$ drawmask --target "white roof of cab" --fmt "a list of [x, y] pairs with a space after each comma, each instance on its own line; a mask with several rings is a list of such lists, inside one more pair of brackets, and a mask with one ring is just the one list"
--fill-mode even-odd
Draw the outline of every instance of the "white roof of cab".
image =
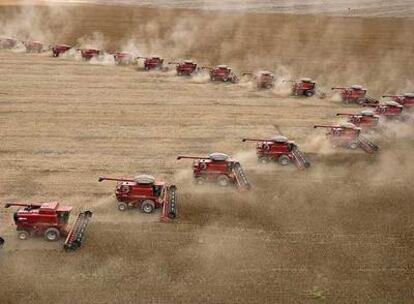
[[225, 69], [230, 68], [226, 65], [218, 65], [217, 68], [227, 68]]
[[310, 78], [304, 77], [300, 79], [300, 81], [305, 82], [312, 82], [312, 79]]
[[370, 117], [374, 116], [374, 112], [370, 110], [363, 110], [362, 112], [361, 110], [361, 115], [364, 116], [370, 116]]
[[403, 107], [402, 105], [397, 102], [393, 101], [386, 101], [385, 104], [389, 106], [396, 107]]
[[405, 92], [404, 97], [414, 97], [414, 93], [406, 93]]
[[360, 85], [354, 84], [356, 85], [352, 85], [351, 87], [352, 89], [361, 90], [364, 88]]
[[286, 143], [288, 140], [288, 138], [284, 136], [280, 135], [275, 135], [277, 136], [274, 136], [270, 139], [273, 141], [279, 143]]
[[134, 181], [139, 184], [153, 184], [155, 182], [155, 178], [152, 176], [151, 175], [147, 175], [143, 174], [144, 175], [139, 175], [134, 177]]
[[214, 152], [209, 154], [209, 158], [212, 160], [219, 161], [224, 161], [228, 159], [229, 157], [230, 156], [224, 153]]
[[345, 128], [357, 129], [357, 127], [353, 124], [348, 122], [344, 122], [344, 123], [339, 124], [340, 127]]

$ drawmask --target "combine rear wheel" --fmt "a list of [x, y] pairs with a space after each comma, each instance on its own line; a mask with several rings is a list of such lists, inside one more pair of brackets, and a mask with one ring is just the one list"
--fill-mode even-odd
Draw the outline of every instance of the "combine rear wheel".
[[29, 233], [27, 231], [23, 230], [21, 231], [19, 231], [18, 234], [18, 238], [21, 240], [25, 240], [29, 238]]
[[354, 150], [358, 148], [359, 144], [357, 142], [353, 142], [348, 145], [349, 149], [350, 149]]
[[45, 231], [44, 236], [47, 241], [58, 241], [60, 238], [60, 233], [58, 229], [52, 227], [50, 228], [49, 228]]
[[262, 164], [266, 164], [270, 162], [270, 159], [267, 157], [260, 157], [259, 159], [258, 157], [258, 162]]
[[229, 178], [227, 176], [223, 175], [222, 175], [218, 177], [217, 181], [218, 185], [220, 185], [222, 187], [227, 187], [229, 184]]
[[153, 201], [149, 200], [144, 200], [141, 206], [142, 213], [143, 212], [148, 214], [152, 213], [155, 208], [155, 205]]
[[305, 91], [304, 95], [308, 97], [312, 97], [314, 94], [314, 92], [310, 90], [306, 90], [308, 91]]
[[202, 177], [198, 177], [194, 179], [194, 183], [197, 185], [201, 185], [205, 184], [205, 179]]

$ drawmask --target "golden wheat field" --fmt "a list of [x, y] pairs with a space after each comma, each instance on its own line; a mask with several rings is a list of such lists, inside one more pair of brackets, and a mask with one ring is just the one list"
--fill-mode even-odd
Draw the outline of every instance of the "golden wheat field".
[[[0, 303], [398, 303], [412, 303], [414, 295], [413, 250], [414, 155], [413, 114], [407, 113], [404, 121], [384, 122], [378, 130], [366, 135], [381, 147], [377, 155], [329, 147], [322, 130], [314, 129], [313, 124], [332, 124], [342, 121], [334, 115], [341, 111], [359, 112], [360, 106], [343, 104], [331, 95], [330, 87], [360, 83], [367, 87], [371, 96], [414, 91], [414, 35], [411, 18], [297, 15], [237, 10], [205, 10], [157, 7], [156, 3], [150, 7], [83, 4], [30, 5], [6, 1], [0, 8], [0, 35], [38, 39], [50, 44], [60, 43], [101, 48], [109, 51], [126, 50], [142, 55], [158, 54], [170, 60], [191, 58], [203, 65], [230, 64], [237, 73], [265, 69], [273, 71], [279, 79], [295, 79], [305, 76], [314, 78], [329, 95], [326, 99], [288, 97], [282, 83], [271, 91], [257, 90], [252, 83], [244, 79], [238, 84], [213, 83], [203, 76], [189, 78], [176, 76], [174, 72], [146, 72], [134, 66], [116, 66], [109, 55], [102, 61], [84, 62], [73, 52], [54, 59], [49, 52], [29, 55], [20, 49], [0, 51], [0, 202], [57, 200], [74, 207], [71, 223], [79, 210], [91, 209], [94, 213], [82, 249], [72, 253], [63, 252], [61, 243], [49, 243], [38, 237], [23, 241], [17, 239], [11, 209], [0, 208], [0, 234], [7, 242], [0, 252]], [[132, 210], [124, 214], [117, 211], [113, 183], [97, 183], [98, 176], [132, 176], [138, 173], [152, 174], [178, 186], [179, 219], [166, 224], [159, 221], [159, 213], [148, 215]], [[193, 186], [191, 162], [175, 160], [178, 154], [204, 155], [214, 151], [230, 153], [240, 161], [252, 185], [252, 190], [244, 193], [212, 186]], [[313, 162], [310, 170], [300, 171], [293, 166], [257, 165], [254, 144], [241, 142], [242, 137], [269, 137], [279, 130], [298, 144]]]

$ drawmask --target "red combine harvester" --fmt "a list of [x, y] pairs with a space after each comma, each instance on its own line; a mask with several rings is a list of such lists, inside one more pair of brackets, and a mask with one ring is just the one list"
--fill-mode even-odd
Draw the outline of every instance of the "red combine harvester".
[[92, 59], [92, 58], [96, 58], [102, 55], [104, 53], [100, 50], [91, 48], [85, 48], [87, 49], [82, 49], [78, 50], [81, 52], [82, 59], [85, 61], [88, 61]]
[[384, 95], [381, 97], [388, 97], [392, 99], [394, 101], [404, 106], [404, 108], [410, 108], [414, 107], [414, 93], [406, 93], [403, 95]]
[[203, 184], [207, 182], [211, 183], [215, 183], [223, 187], [226, 187], [230, 185], [234, 185], [241, 190], [249, 190], [251, 186], [239, 162], [233, 159], [226, 154], [214, 152], [207, 157], [182, 156], [182, 155], [177, 157], [178, 160], [183, 159], [193, 159], [193, 174], [196, 184]]
[[118, 209], [121, 211], [125, 211], [129, 208], [138, 208], [143, 212], [148, 214], [153, 212], [156, 208], [162, 208], [161, 213], [161, 219], [164, 223], [170, 219], [175, 219], [177, 215], [177, 210], [176, 185], [168, 185], [164, 182], [155, 180], [154, 177], [147, 175], [140, 175], [133, 178], [117, 178], [101, 177], [97, 180], [100, 182], [105, 180], [116, 181], [118, 182], [114, 192], [118, 202]]
[[134, 56], [132, 53], [124, 52], [118, 52], [113, 55], [114, 57], [115, 62], [119, 65], [128, 65], [132, 64], [134, 60]]
[[219, 65], [213, 68], [203, 67], [210, 70], [209, 74], [212, 81], [219, 81], [226, 82], [237, 83], [239, 80], [236, 74], [232, 72], [232, 69], [226, 65]]
[[260, 71], [255, 74], [254, 74], [250, 72], [243, 73], [243, 76], [253, 76], [253, 82], [254, 80], [258, 89], [269, 89], [273, 88], [275, 79], [274, 74], [268, 71]]
[[199, 69], [197, 63], [191, 60], [185, 60], [181, 62], [169, 62], [169, 64], [175, 64], [176, 66], [176, 71], [178, 76], [189, 76], [198, 71]]
[[48, 203], [8, 203], [4, 206], [8, 208], [12, 206], [24, 207], [17, 210], [14, 214], [14, 220], [17, 227], [19, 240], [25, 240], [32, 235], [43, 235], [47, 241], [58, 241], [62, 236], [66, 236], [66, 240], [64, 244], [64, 250], [75, 250], [81, 246], [87, 226], [92, 215], [90, 211], [81, 212], [78, 217], [73, 227], [69, 230], [68, 223], [72, 207], [68, 206], [62, 206], [57, 202], [50, 202]]
[[374, 110], [375, 114], [380, 115], [386, 118], [394, 118], [401, 117], [401, 116], [403, 109], [403, 105], [397, 102], [393, 101], [387, 101], [383, 104], [376, 104], [378, 105], [371, 104], [365, 105], [367, 106], [375, 108]]
[[377, 115], [372, 111], [367, 110], [363, 110], [359, 114], [343, 113], [337, 113], [337, 116], [347, 116], [349, 117], [348, 122], [353, 124], [357, 126], [357, 127], [366, 128], [373, 128], [377, 126], [379, 122], [379, 116]]
[[370, 154], [372, 154], [378, 151], [379, 147], [361, 135], [361, 128], [356, 127], [353, 123], [343, 123], [339, 125], [315, 125], [314, 128], [329, 128], [329, 130], [326, 134], [334, 148], [339, 146], [348, 148], [354, 150], [358, 148], [358, 147]]
[[64, 44], [58, 44], [52, 47], [53, 58], [54, 57], [58, 57], [62, 54], [66, 52], [72, 48], [71, 46]]
[[377, 104], [380, 102], [379, 101], [367, 95], [367, 90], [361, 86], [359, 85], [353, 85], [350, 87], [333, 87], [332, 90], [339, 90], [339, 93], [343, 102], [347, 103], [368, 104]]
[[292, 95], [297, 96], [302, 96], [311, 97], [315, 95], [316, 93], [316, 82], [312, 80], [309, 78], [302, 78], [297, 81], [285, 81], [287, 82], [291, 82], [293, 83], [292, 88]]
[[18, 44], [18, 40], [14, 38], [8, 37], [0, 37], [0, 48], [6, 49], [10, 49], [14, 48]]
[[41, 53], [43, 50], [43, 45], [41, 42], [37, 41], [27, 41], [23, 43], [26, 49], [26, 52], [31, 53]]
[[136, 57], [136, 60], [140, 59], [144, 59], [144, 69], [148, 71], [151, 70], [158, 70], [165, 71], [168, 69], [163, 66], [164, 62], [164, 59], [159, 56], [152, 56], [150, 57]]
[[292, 162], [300, 169], [308, 168], [310, 167], [310, 163], [306, 158], [304, 154], [300, 151], [298, 147], [293, 141], [289, 141], [287, 137], [278, 135], [268, 139], [256, 139], [246, 138], [242, 140], [242, 142], [251, 141], [257, 142], [256, 147], [256, 151], [259, 163], [268, 163], [272, 161], [277, 161], [280, 165], [285, 166]]

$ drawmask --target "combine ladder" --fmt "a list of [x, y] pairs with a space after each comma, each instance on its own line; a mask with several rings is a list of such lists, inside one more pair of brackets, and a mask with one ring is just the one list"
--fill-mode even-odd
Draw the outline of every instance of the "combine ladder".
[[311, 164], [310, 163], [306, 158], [302, 151], [301, 152], [298, 148], [294, 148], [292, 151], [292, 155], [298, 168], [301, 169], [309, 168]]
[[90, 211], [87, 211], [79, 213], [78, 217], [73, 227], [68, 234], [66, 240], [64, 244], [64, 249], [67, 251], [74, 251], [80, 247], [82, 243], [86, 229], [91, 217], [92, 217], [92, 212]]
[[359, 138], [359, 147], [366, 152], [370, 154], [376, 153], [379, 149], [379, 147], [375, 144], [373, 143], [365, 137], [364, 137], [360, 135]]
[[161, 221], [164, 222], [168, 222], [168, 221], [176, 218], [178, 213], [177, 208], [176, 185], [170, 185], [167, 190], [166, 197], [163, 204], [161, 214]]
[[237, 183], [237, 187], [240, 189], [248, 190], [252, 187], [251, 186], [242, 168], [241, 167], [240, 163], [237, 162], [234, 166], [233, 171], [234, 171]]

